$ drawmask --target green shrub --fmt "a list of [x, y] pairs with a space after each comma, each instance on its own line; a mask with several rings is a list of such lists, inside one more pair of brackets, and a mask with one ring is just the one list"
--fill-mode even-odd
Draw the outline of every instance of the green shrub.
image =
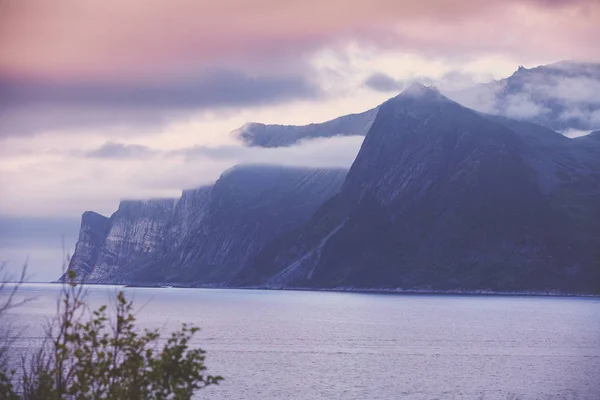
[[22, 373], [17, 385], [13, 384], [15, 374], [5, 368], [0, 372], [0, 398], [33, 400], [42, 399], [109, 399], [122, 400], [153, 399], [189, 399], [198, 390], [221, 381], [221, 377], [206, 374], [205, 350], [190, 347], [190, 341], [200, 328], [185, 324], [161, 345], [158, 330], [136, 330], [133, 302], [127, 300], [122, 292], [117, 293], [114, 317], [109, 319], [106, 305], [90, 312], [85, 301], [83, 287], [74, 283], [74, 274], [70, 274], [70, 283], [65, 285], [62, 294], [58, 317], [48, 329], [46, 341], [36, 353], [22, 359]]

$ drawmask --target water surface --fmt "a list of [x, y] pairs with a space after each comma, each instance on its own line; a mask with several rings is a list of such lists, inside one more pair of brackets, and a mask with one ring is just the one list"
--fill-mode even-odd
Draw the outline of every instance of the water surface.
[[[211, 373], [222, 375], [227, 379], [218, 387], [199, 392], [200, 398], [223, 399], [523, 399], [600, 399], [600, 298], [501, 296], [395, 295], [323, 292], [201, 289], [121, 288], [105, 286], [93, 286], [89, 288], [89, 301], [96, 306], [104, 304], [119, 288], [134, 298], [139, 308], [137, 315], [141, 327], [158, 328], [167, 333], [187, 321], [201, 326], [202, 330], [194, 343], [208, 350], [207, 364]], [[13, 311], [8, 317], [13, 326], [22, 333], [14, 345], [16, 350], [31, 348], [39, 342], [44, 321], [55, 313], [59, 285], [29, 284], [22, 288], [20, 295], [35, 299]]]

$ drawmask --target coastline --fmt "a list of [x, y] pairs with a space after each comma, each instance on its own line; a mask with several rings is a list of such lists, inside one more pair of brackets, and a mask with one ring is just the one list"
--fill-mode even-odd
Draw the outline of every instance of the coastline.
[[[557, 290], [541, 291], [497, 291], [486, 289], [478, 289], [474, 290], [458, 289], [441, 290], [431, 289], [375, 288], [359, 288], [347, 287], [325, 288], [297, 287], [241, 286], [232, 286], [216, 284], [203, 284], [193, 285], [178, 283], [148, 283], [132, 284], [112, 282], [99, 282], [87, 283], [86, 281], [85, 285], [103, 285], [122, 286], [126, 288], [152, 288], [156, 289], [165, 288], [200, 289], [257, 290], [284, 291], [325, 292], [350, 293], [375, 294], [400, 295], [435, 295], [486, 296], [512, 296], [517, 297], [521, 296], [540, 297], [573, 297], [600, 298], [600, 294], [589, 293], [563, 292]], [[29, 282], [32, 283], [42, 283], [63, 284], [63, 282], [57, 281], [50, 282]]]

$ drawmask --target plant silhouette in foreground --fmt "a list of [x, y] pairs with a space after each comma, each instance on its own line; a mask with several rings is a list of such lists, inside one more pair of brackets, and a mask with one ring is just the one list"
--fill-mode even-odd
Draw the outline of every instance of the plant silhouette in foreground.
[[[190, 348], [190, 341], [200, 328], [186, 324], [162, 341], [157, 330], [140, 330], [136, 328], [132, 302], [127, 300], [122, 291], [117, 294], [113, 319], [109, 317], [106, 305], [91, 312], [86, 305], [83, 286], [74, 283], [75, 275], [70, 271], [69, 282], [64, 286], [58, 309], [58, 318], [48, 327], [46, 340], [37, 352], [28, 357], [22, 357], [21, 376], [18, 383], [13, 386], [11, 375], [5, 368], [0, 374], [0, 397], [31, 400], [72, 398], [77, 399], [188, 399], [198, 390], [221, 381], [221, 377], [206, 374], [205, 351], [199, 348]], [[18, 397], [14, 386], [18, 388]]]
[[0, 295], [2, 295], [2, 300], [0, 304], [0, 399], [8, 399], [6, 400], [20, 399], [15, 393], [14, 389], [13, 378], [15, 373], [14, 369], [10, 369], [8, 363], [7, 354], [11, 345], [14, 341], [15, 336], [10, 324], [6, 322], [4, 317], [8, 311], [25, 303], [30, 299], [16, 300], [18, 290], [25, 281], [27, 276], [27, 263], [24, 264], [19, 277], [10, 288], [8, 284], [11, 280], [11, 276], [5, 272], [7, 265], [6, 261], [0, 264], [0, 274], [2, 275], [0, 283]]

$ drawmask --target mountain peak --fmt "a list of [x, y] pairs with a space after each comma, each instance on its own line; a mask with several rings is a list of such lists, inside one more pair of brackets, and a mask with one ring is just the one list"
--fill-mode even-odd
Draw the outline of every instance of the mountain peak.
[[415, 82], [410, 85], [403, 90], [400, 94], [393, 98], [387, 101], [393, 103], [399, 100], [403, 101], [418, 102], [426, 101], [427, 102], [431, 102], [446, 101], [451, 102], [451, 100], [444, 96], [436, 87], [432, 86], [427, 86], [420, 83]]
[[414, 82], [403, 90], [399, 96], [408, 97], [408, 96], [412, 97], [429, 96], [443, 97], [437, 89], [433, 86], [426, 86], [418, 82]]
[[419, 108], [427, 108], [434, 103], [452, 103], [454, 102], [443, 95], [433, 86], [428, 86], [418, 83], [414, 83], [407, 87], [398, 95], [385, 102], [381, 107], [381, 109], [397, 109], [398, 106], [402, 109], [408, 106], [411, 107], [417, 106]]

